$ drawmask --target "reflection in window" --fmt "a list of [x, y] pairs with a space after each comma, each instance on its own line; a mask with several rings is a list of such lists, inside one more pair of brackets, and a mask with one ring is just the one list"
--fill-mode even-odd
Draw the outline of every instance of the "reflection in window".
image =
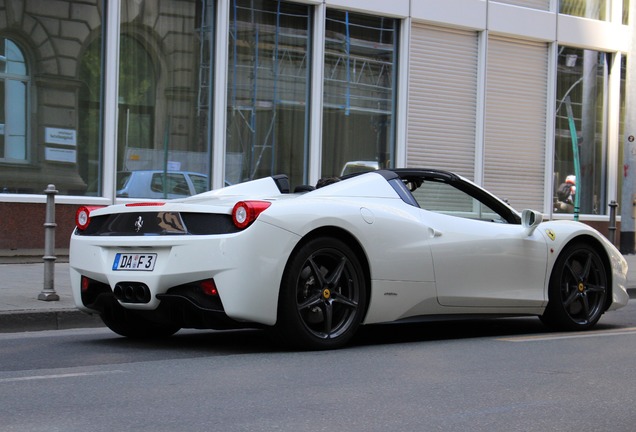
[[560, 13], [574, 16], [600, 20], [609, 20], [609, 2], [606, 0], [560, 0], [559, 7], [559, 11]]
[[348, 162], [361, 161], [376, 163], [382, 168], [394, 165], [395, 91], [396, 82], [397, 20], [351, 13], [337, 10], [328, 10], [326, 20], [324, 99], [322, 140], [323, 144], [322, 176], [339, 175]]
[[12, 40], [0, 37], [0, 160], [10, 162], [26, 161], [28, 156], [27, 149], [27, 103], [28, 97], [27, 93], [29, 80], [25, 57], [21, 50]]
[[292, 184], [303, 184], [306, 179], [308, 120], [308, 100], [310, 64], [310, 7], [277, 1], [233, 0], [230, 5], [228, 84], [226, 182], [234, 183], [279, 173], [287, 173]]
[[[579, 201], [581, 214], [598, 214], [605, 212], [606, 202], [606, 175], [605, 171], [607, 150], [607, 144], [604, 135], [604, 120], [607, 110], [605, 92], [608, 76], [608, 54], [589, 50], [559, 47], [556, 110], [554, 193], [555, 212], [575, 213], [576, 196]], [[568, 177], [576, 175], [578, 170], [578, 176], [574, 179], [576, 188], [571, 204], [559, 198], [558, 190]]]
[[85, 194], [91, 196], [99, 196], [102, 190], [100, 182], [101, 176], [101, 137], [100, 133], [101, 93], [102, 66], [101, 49], [101, 39], [97, 39], [90, 44], [82, 56], [79, 63], [79, 75], [81, 85], [79, 95], [79, 105], [78, 156], [77, 160], [79, 173], [87, 187]]
[[[621, 209], [623, 200], [622, 193], [623, 189], [624, 163], [624, 145], [626, 137], [625, 135], [626, 113], [626, 83], [627, 61], [626, 56], [621, 56], [620, 97], [619, 120], [618, 156], [617, 171], [617, 202], [619, 206], [618, 209]], [[629, 198], [627, 198], [625, 202], [629, 202]]]
[[118, 197], [129, 198], [180, 198], [203, 192], [208, 190], [208, 180], [207, 176], [186, 172], [167, 172], [160, 170], [134, 170], [136, 171], [118, 172], [116, 183]]
[[[211, 122], [211, 83], [214, 11], [215, 2], [211, 0], [185, 0], [177, 2], [170, 0], [141, 0], [133, 2], [122, 2], [119, 71], [117, 159], [117, 171], [122, 172], [151, 170], [201, 173], [204, 178], [209, 179], [210, 153], [209, 126]], [[150, 190], [144, 196], [149, 197], [156, 193], [169, 197], [174, 193], [181, 194], [182, 190], [179, 183], [176, 193], [173, 188], [162, 187], [162, 193]]]
[[156, 79], [153, 61], [143, 44], [133, 37], [126, 35], [122, 35], [120, 45], [119, 97], [118, 102], [118, 166], [122, 170], [132, 170], [144, 168], [159, 170], [160, 166], [145, 166], [141, 167], [139, 163], [142, 155], [151, 160], [154, 152], [154, 130]]
[[447, 183], [436, 181], [425, 181], [411, 193], [421, 208], [430, 211], [444, 214], [452, 216], [491, 222], [494, 221], [502, 223], [505, 222], [501, 216], [485, 204], [471, 196]]

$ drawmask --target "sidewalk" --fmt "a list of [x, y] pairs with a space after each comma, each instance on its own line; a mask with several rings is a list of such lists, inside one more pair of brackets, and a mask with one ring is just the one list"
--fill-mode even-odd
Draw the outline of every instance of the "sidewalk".
[[[38, 263], [18, 263], [0, 264], [0, 333], [24, 331], [34, 331], [104, 326], [99, 317], [86, 314], [76, 309], [74, 303], [70, 283], [68, 262], [55, 262], [54, 267], [54, 290], [59, 297], [58, 301], [48, 301], [38, 300], [38, 295], [43, 292], [44, 282], [44, 265], [42, 261]], [[630, 291], [630, 297], [636, 298], [636, 255], [629, 255], [625, 257], [629, 263], [628, 284]]]
[[103, 326], [100, 318], [96, 315], [89, 315], [76, 309], [71, 290], [68, 262], [55, 262], [54, 267], [54, 290], [59, 297], [59, 301], [48, 301], [38, 300], [38, 296], [44, 289], [44, 264], [40, 259], [40, 263], [20, 263], [0, 264], [0, 333], [23, 331], [34, 331]]

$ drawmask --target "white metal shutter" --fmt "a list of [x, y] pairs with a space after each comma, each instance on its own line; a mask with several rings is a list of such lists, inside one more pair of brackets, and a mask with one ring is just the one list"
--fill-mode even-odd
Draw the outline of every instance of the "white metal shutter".
[[546, 43], [530, 42], [491, 36], [488, 43], [484, 145], [484, 186], [493, 193], [509, 201], [512, 206], [519, 210], [526, 208], [542, 210], [544, 201], [545, 165], [548, 65], [549, 50]]
[[475, 139], [477, 94], [478, 50], [478, 36], [476, 32], [450, 29], [413, 23], [411, 34], [409, 80], [408, 128], [407, 143], [407, 163], [409, 167], [425, 167], [447, 169], [458, 173], [470, 178], [474, 178]]
[[498, 3], [501, 3], [525, 7], [548, 11], [550, 6], [550, 0], [497, 0]]

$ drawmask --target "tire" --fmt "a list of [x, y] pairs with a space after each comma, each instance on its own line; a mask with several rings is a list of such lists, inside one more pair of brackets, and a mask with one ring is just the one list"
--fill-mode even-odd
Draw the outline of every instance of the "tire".
[[557, 330], [585, 330], [594, 326], [605, 311], [609, 293], [607, 272], [603, 260], [598, 252], [591, 246], [585, 243], [576, 243], [570, 245], [563, 250], [556, 262], [551, 275], [549, 286], [549, 301], [541, 320], [547, 325]]
[[276, 328], [279, 336], [285, 344], [290, 344], [296, 348], [320, 350], [339, 348], [346, 344], [356, 332], [366, 310], [367, 295], [365, 278], [362, 266], [358, 258], [351, 248], [338, 239], [328, 237], [312, 239], [304, 245], [290, 258], [283, 276], [279, 301], [279, 310]]
[[123, 308], [119, 304], [115, 304], [100, 314], [100, 318], [109, 329], [122, 336], [139, 339], [144, 338], [162, 338], [171, 336], [175, 333], [180, 330], [180, 327], [168, 324], [158, 323], [151, 321], [136, 313]]

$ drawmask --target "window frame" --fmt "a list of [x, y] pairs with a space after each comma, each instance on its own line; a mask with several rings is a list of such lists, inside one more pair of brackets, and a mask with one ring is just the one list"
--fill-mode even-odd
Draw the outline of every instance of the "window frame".
[[[19, 51], [23, 59], [26, 71], [26, 75], [21, 75], [0, 71], [0, 81], [4, 81], [4, 99], [1, 103], [5, 105], [5, 116], [2, 134], [5, 138], [3, 145], [3, 155], [0, 159], [0, 164], [25, 165], [31, 163], [32, 156], [31, 141], [31, 120], [29, 114], [31, 111], [30, 107], [31, 103], [31, 87], [32, 81], [30, 71], [31, 69], [29, 60], [25, 50], [21, 43], [9, 35], [0, 34], [0, 39], [11, 42]], [[8, 110], [6, 95], [6, 85], [8, 81], [21, 82], [24, 86], [24, 110], [23, 114], [24, 122], [24, 159], [7, 158], [6, 155], [6, 123], [7, 125], [6, 113]]]

